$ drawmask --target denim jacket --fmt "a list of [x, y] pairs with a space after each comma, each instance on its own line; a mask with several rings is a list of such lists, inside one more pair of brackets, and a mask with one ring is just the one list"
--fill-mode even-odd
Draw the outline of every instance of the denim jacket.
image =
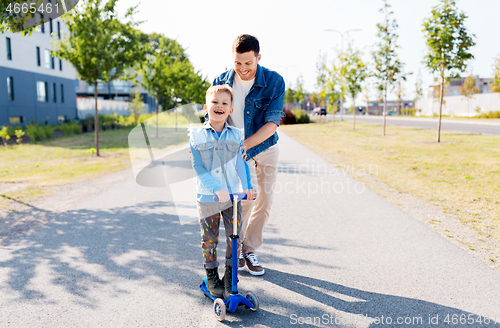
[[[246, 139], [254, 134], [268, 122], [272, 122], [279, 126], [281, 119], [285, 115], [283, 111], [285, 92], [285, 84], [281, 75], [257, 64], [257, 70], [254, 83], [245, 99], [244, 116], [245, 131], [244, 138]], [[261, 143], [247, 150], [247, 159], [250, 159], [263, 151], [276, 144], [278, 140], [278, 135], [276, 131], [273, 135]], [[234, 69], [230, 69], [222, 74], [213, 81], [212, 85], [228, 84], [232, 87], [235, 73]]]
[[[231, 193], [240, 193], [247, 189], [252, 189], [250, 178], [250, 173], [247, 165], [241, 158], [239, 149], [243, 136], [242, 130], [230, 126], [226, 123], [224, 128], [219, 138], [208, 122], [206, 122], [203, 127], [189, 128], [190, 144], [193, 156], [193, 167], [195, 171], [195, 179], [198, 196], [214, 195], [218, 191], [224, 189]], [[205, 201], [212, 197], [198, 197], [199, 200]], [[239, 160], [243, 166], [237, 164]]]

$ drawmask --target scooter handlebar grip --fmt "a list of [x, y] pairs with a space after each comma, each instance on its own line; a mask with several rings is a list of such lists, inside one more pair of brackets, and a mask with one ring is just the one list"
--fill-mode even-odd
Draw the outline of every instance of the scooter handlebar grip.
[[[240, 193], [242, 194], [237, 194], [238, 198], [238, 200], [245, 200], [247, 199], [247, 195], [244, 193]], [[214, 201], [217, 202], [219, 201], [219, 199], [217, 195], [214, 195], [213, 198]], [[230, 194], [230, 200], [233, 200], [234, 198], [233, 194]]]

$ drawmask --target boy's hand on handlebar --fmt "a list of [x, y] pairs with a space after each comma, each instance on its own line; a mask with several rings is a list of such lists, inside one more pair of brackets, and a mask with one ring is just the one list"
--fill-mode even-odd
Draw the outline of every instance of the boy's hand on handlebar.
[[226, 202], [230, 200], [230, 196], [227, 190], [222, 189], [217, 192], [216, 193], [219, 199], [219, 202]]
[[254, 200], [257, 196], [257, 192], [253, 189], [248, 189], [243, 192], [247, 195], [247, 200]]

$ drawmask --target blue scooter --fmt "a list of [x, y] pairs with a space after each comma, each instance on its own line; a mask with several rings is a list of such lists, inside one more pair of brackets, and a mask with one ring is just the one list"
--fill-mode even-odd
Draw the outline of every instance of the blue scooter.
[[[226, 315], [226, 311], [234, 312], [240, 304], [244, 305], [254, 311], [258, 310], [259, 306], [259, 301], [255, 294], [250, 291], [246, 291], [245, 296], [239, 294], [237, 286], [238, 278], [237, 279], [238, 271], [238, 239], [239, 237], [237, 227], [237, 205], [238, 199], [246, 199], [246, 194], [231, 194], [230, 196], [233, 201], [233, 234], [229, 236], [232, 240], [232, 291], [227, 300], [221, 298], [217, 298], [211, 295], [207, 288], [207, 278], [203, 277], [203, 281], [199, 287], [204, 294], [214, 300], [213, 308], [215, 317], [220, 321], [224, 320]], [[214, 201], [218, 201], [218, 197], [214, 195]]]

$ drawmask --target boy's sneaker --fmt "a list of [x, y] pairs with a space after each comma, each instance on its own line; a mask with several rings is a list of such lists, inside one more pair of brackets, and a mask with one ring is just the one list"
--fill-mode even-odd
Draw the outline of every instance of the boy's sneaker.
[[225, 273], [223, 279], [223, 295], [226, 301], [231, 294], [232, 290], [232, 266], [230, 266], [226, 265], [225, 269]]
[[218, 272], [218, 268], [214, 268], [212, 269], [206, 269], [207, 281], [207, 288], [211, 295], [215, 297], [223, 297], [224, 293], [224, 287], [222, 282], [219, 277]]
[[245, 261], [242, 250], [240, 250], [239, 254], [238, 271], [242, 271], [246, 269], [247, 269], [246, 261]]
[[250, 274], [255, 276], [259, 276], [264, 274], [265, 272], [264, 268], [261, 267], [257, 259], [257, 256], [253, 253], [249, 253], [245, 255], [246, 265]]

